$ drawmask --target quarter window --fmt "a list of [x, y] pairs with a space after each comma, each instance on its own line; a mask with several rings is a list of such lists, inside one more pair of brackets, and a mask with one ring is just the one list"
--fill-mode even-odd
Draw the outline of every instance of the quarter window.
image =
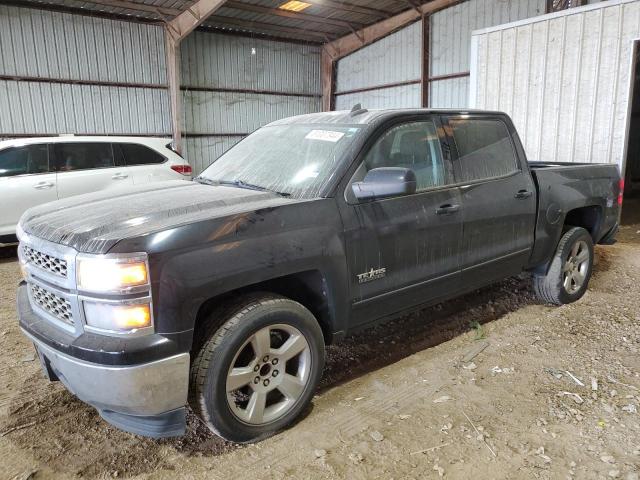
[[0, 177], [6, 177], [27, 174], [47, 173], [49, 169], [48, 148], [48, 144], [40, 144], [36, 145], [31, 145], [20, 147], [9, 148], [0, 152]]
[[100, 143], [79, 142], [75, 143], [55, 143], [54, 148], [56, 160], [56, 167], [58, 171], [70, 171], [114, 167], [114, 161], [112, 148], [110, 143]]
[[114, 149], [120, 149], [126, 165], [130, 166], [133, 165], [137, 165], [158, 164], [163, 163], [166, 159], [157, 152], [143, 145], [137, 144], [126, 143], [122, 144], [114, 144]]
[[481, 119], [452, 119], [450, 123], [458, 153], [458, 161], [462, 182], [466, 182], [503, 176], [511, 174], [518, 170], [517, 160], [509, 132], [505, 124], [501, 120]]
[[423, 190], [448, 184], [448, 177], [441, 151], [440, 142], [435, 125], [432, 121], [420, 121], [403, 124], [392, 128], [386, 132], [382, 136], [372, 147], [367, 154], [363, 163], [364, 169], [363, 176], [371, 169], [383, 167], [399, 167], [411, 169], [415, 173], [417, 181], [417, 190]]

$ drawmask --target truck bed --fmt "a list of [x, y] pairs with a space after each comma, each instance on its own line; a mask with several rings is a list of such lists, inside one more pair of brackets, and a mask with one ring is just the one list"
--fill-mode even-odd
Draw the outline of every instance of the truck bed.
[[613, 164], [572, 163], [564, 162], [527, 162], [538, 189], [538, 215], [536, 227], [536, 240], [531, 260], [533, 264], [544, 262], [548, 253], [553, 251], [561, 233], [562, 219], [570, 212], [581, 208], [581, 215], [594, 215], [598, 217], [597, 227], [591, 232], [594, 243], [599, 242], [616, 226], [618, 215], [619, 173], [618, 166]]
[[[596, 188], [598, 194], [609, 198], [613, 192], [611, 187], [613, 182], [617, 184], [620, 177], [618, 167], [616, 164], [594, 163], [547, 162], [530, 162], [528, 164], [533, 176], [536, 181], [542, 183], [541, 187], [545, 184], [552, 187], [559, 184], [566, 184], [576, 180], [583, 180], [588, 182], [584, 185], [580, 186], [580, 188], [584, 194], [596, 192], [591, 188]], [[596, 183], [588, 183], [592, 181]]]

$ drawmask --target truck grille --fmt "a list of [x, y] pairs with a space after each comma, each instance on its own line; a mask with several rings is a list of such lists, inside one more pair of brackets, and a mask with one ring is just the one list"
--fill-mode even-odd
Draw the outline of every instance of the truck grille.
[[36, 250], [24, 244], [23, 249], [24, 256], [27, 262], [31, 263], [44, 270], [53, 274], [66, 278], [67, 274], [67, 263], [66, 261]]
[[35, 284], [29, 284], [33, 300], [39, 307], [49, 314], [61, 321], [70, 325], [74, 324], [71, 305], [69, 301]]

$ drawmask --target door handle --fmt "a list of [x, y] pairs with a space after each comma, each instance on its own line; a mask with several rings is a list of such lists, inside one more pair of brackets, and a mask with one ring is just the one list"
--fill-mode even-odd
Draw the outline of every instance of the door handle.
[[50, 182], [42, 181], [43, 182], [39, 182], [34, 185], [33, 188], [41, 190], [48, 189], [54, 187], [54, 184]]
[[436, 214], [439, 215], [449, 215], [454, 214], [459, 211], [460, 206], [456, 204], [452, 205], [453, 204], [445, 204], [436, 209]]
[[123, 180], [129, 177], [127, 176], [129, 175], [121, 173], [117, 173], [112, 176], [112, 179], [117, 180]]
[[519, 190], [515, 195], [515, 198], [518, 199], [524, 199], [528, 198], [532, 196], [532, 192], [522, 189], [523, 190]]

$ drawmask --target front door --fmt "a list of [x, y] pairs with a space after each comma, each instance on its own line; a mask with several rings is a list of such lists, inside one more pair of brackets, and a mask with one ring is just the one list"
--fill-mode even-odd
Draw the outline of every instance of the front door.
[[[437, 119], [430, 117], [420, 117], [391, 125], [366, 152], [346, 189], [346, 204], [341, 209], [344, 224], [353, 307], [352, 320], [354, 324], [363, 324], [443, 296], [457, 288], [462, 232], [461, 192], [455, 187], [450, 159], [442, 153], [447, 152]], [[369, 170], [380, 167], [401, 167], [413, 170], [417, 179], [417, 190], [415, 194], [358, 203], [352, 193], [351, 184], [362, 180]]]
[[0, 152], [0, 237], [15, 234], [15, 228], [21, 216], [28, 208], [52, 201], [57, 200], [56, 175], [49, 167], [49, 153], [47, 144], [35, 144], [8, 148]]
[[518, 273], [527, 264], [533, 244], [536, 219], [536, 188], [531, 176], [517, 156], [515, 131], [503, 116], [465, 115], [449, 117], [447, 130], [451, 136], [454, 168], [462, 193], [464, 230], [461, 262], [463, 283], [469, 288], [489, 283]]

